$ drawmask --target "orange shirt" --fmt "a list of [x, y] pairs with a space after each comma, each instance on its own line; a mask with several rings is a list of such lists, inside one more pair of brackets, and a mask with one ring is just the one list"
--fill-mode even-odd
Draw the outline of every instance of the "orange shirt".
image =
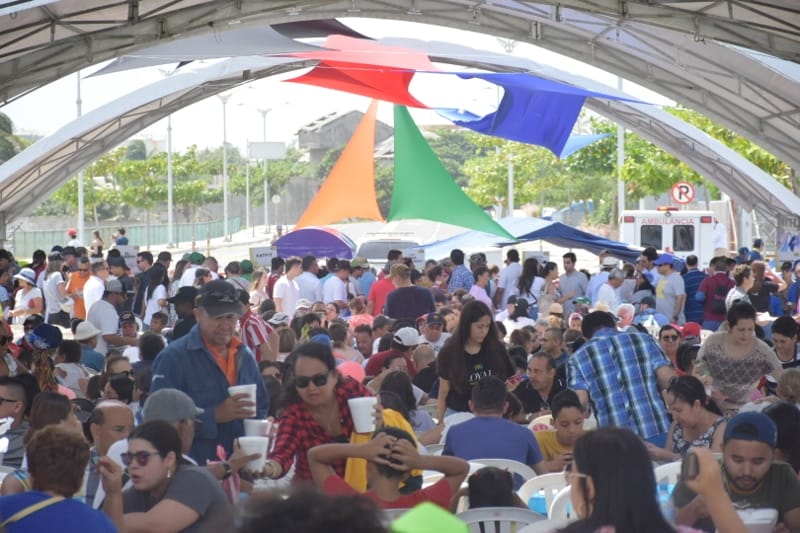
[[233, 337], [227, 349], [227, 357], [225, 357], [204, 339], [205, 345], [228, 380], [229, 385], [233, 386], [237, 384], [237, 378], [236, 355], [238, 349], [242, 342], [239, 338]]
[[[78, 292], [82, 292], [85, 284], [91, 276], [87, 274], [85, 277], [80, 275], [80, 272], [76, 271], [70, 274], [69, 279], [65, 287], [67, 294], [74, 294]], [[74, 304], [73, 317], [86, 320], [87, 316], [87, 312], [85, 305], [84, 299], [82, 296], [74, 299]]]

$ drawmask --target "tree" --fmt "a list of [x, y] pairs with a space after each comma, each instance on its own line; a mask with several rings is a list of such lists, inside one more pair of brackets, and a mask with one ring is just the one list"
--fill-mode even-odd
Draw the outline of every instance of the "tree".
[[134, 160], [141, 161], [147, 159], [147, 153], [146, 146], [143, 140], [136, 139], [129, 142], [126, 149], [125, 159], [130, 160]]
[[20, 138], [14, 134], [14, 130], [13, 123], [7, 115], [0, 113], [0, 164], [10, 159], [25, 148], [27, 144]]

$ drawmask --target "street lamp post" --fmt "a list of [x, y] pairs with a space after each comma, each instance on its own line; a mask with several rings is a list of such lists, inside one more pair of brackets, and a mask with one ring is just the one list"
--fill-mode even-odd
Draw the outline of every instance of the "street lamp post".
[[227, 158], [227, 131], [226, 108], [230, 95], [218, 95], [218, 97], [222, 103], [223, 113], [223, 174], [223, 227], [224, 239], [228, 242], [230, 239], [228, 221], [228, 212], [229, 208], [228, 201], [228, 181]]
[[[81, 170], [78, 175], [78, 213], [77, 228], [78, 238], [81, 243], [86, 243], [84, 232], [85, 208], [84, 172]], [[82, 114], [81, 81], [81, 74], [79, 70], [76, 75], [77, 77], [77, 97], [76, 99], [77, 115], [80, 118]]]
[[[264, 190], [264, 211], [265, 233], [269, 233], [269, 185], [267, 175], [268, 161], [266, 157], [262, 161], [263, 168], [264, 182], [263, 186]], [[262, 142], [267, 143], [266, 130], [267, 132], [266, 123], [267, 114], [271, 111], [271, 108], [261, 109], [260, 107], [255, 109], [262, 115]]]

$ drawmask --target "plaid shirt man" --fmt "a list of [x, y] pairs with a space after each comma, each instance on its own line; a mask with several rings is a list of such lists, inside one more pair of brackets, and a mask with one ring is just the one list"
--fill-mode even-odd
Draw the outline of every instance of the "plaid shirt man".
[[586, 391], [594, 405], [599, 425], [626, 427], [646, 439], [668, 432], [669, 424], [666, 407], [660, 393], [656, 370], [662, 367], [670, 367], [670, 362], [652, 337], [642, 333], [623, 333], [607, 327], [595, 332], [587, 343], [572, 355], [568, 362], [568, 385], [569, 389]]
[[448, 286], [449, 290], [451, 293], [460, 288], [469, 291], [475, 281], [474, 277], [470, 269], [462, 264], [455, 267], [451, 273]]

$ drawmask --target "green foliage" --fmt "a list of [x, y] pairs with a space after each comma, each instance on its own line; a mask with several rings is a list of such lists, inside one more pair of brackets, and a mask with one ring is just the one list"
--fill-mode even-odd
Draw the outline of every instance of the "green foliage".
[[13, 123], [7, 115], [0, 113], [0, 164], [10, 159], [27, 147], [27, 143], [22, 139], [13, 134]]
[[127, 146], [125, 155], [125, 159], [129, 160], [140, 161], [144, 161], [147, 157], [147, 152], [145, 143], [141, 140], [132, 140]]

